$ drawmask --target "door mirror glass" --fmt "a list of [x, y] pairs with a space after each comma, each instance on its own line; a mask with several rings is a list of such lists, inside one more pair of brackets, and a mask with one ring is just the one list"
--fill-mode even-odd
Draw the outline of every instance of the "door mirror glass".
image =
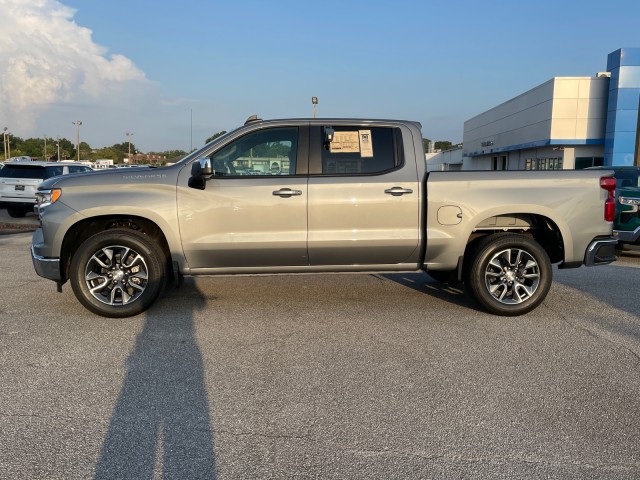
[[193, 162], [191, 168], [191, 177], [189, 178], [188, 185], [189, 187], [204, 190], [206, 185], [206, 176], [212, 174], [211, 162], [210, 158], [201, 158]]

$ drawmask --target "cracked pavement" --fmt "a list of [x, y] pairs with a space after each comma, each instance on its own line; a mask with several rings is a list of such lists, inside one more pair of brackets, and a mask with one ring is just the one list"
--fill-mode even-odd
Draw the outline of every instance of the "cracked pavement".
[[496, 318], [477, 309], [458, 287], [446, 287], [421, 274], [248, 277], [187, 279], [181, 289], [170, 288], [148, 313], [129, 319], [104, 319], [90, 314], [77, 303], [68, 284], [59, 295], [54, 283], [35, 276], [29, 255], [30, 234], [0, 236], [0, 479], [185, 478], [386, 478], [589, 478], [632, 479], [640, 477], [640, 304], [637, 295], [640, 278], [640, 254], [633, 252], [611, 266], [558, 271], [548, 298], [536, 311], [520, 318]]

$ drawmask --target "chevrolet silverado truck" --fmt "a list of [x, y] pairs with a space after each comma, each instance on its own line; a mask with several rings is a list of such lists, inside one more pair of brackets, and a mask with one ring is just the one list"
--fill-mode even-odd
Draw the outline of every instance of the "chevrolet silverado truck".
[[616, 239], [612, 235], [616, 181], [611, 171], [497, 171], [427, 172], [420, 124], [408, 121], [333, 119], [262, 120], [251, 117], [243, 126], [220, 137], [170, 167], [120, 169], [48, 179], [39, 187], [37, 208], [40, 224], [32, 239], [32, 258], [36, 273], [57, 283], [59, 292], [68, 279], [78, 300], [93, 313], [109, 317], [127, 317], [145, 311], [158, 297], [169, 280], [179, 284], [184, 275], [281, 274], [323, 272], [360, 272], [381, 273], [425, 271], [438, 282], [462, 282], [478, 304], [492, 314], [512, 316], [528, 313], [543, 301], [552, 285], [552, 263], [567, 268], [608, 264], [615, 260]]

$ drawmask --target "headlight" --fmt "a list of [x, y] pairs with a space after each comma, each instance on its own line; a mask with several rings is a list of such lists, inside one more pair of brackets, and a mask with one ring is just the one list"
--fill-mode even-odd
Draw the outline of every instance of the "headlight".
[[624, 205], [633, 205], [637, 206], [640, 205], [640, 198], [636, 198], [619, 196], [618, 199], [619, 203], [623, 204]]
[[60, 189], [50, 189], [48, 190], [39, 190], [36, 194], [36, 201], [38, 210], [41, 211], [48, 206], [56, 202], [60, 198], [62, 193]]

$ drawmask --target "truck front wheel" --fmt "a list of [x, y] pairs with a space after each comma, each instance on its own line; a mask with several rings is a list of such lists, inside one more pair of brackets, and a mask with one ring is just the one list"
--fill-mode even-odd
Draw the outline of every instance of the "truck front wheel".
[[546, 251], [535, 241], [522, 235], [505, 233], [488, 236], [481, 240], [470, 253], [464, 273], [465, 284], [472, 295], [481, 306], [491, 313], [504, 316], [514, 316], [526, 313], [534, 309], [545, 299], [552, 282], [552, 267]]
[[117, 318], [133, 316], [146, 310], [155, 300], [163, 289], [166, 282], [166, 263], [163, 253], [144, 235], [136, 231], [125, 229], [114, 229], [98, 233], [83, 242], [74, 255], [71, 262], [70, 278], [73, 291], [78, 300], [89, 310], [101, 316]]

